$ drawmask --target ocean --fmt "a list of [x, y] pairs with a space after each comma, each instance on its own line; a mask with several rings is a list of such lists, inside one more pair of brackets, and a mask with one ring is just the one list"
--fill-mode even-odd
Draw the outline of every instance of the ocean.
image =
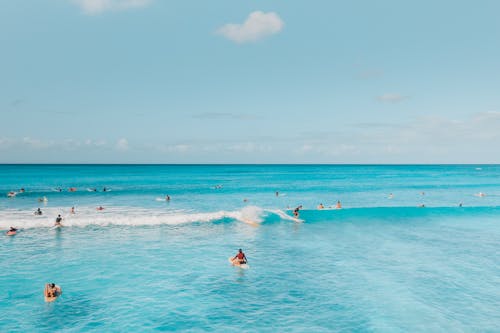
[[[19, 229], [16, 236], [0, 236], [0, 332], [154, 332], [158, 331], [229, 332], [499, 332], [500, 325], [500, 165], [0, 165], [0, 229], [5, 233], [11, 225]], [[52, 281], [62, 287], [63, 293], [54, 303], [45, 303], [43, 295], [44, 284]], [[227, 258], [235, 255], [240, 247], [245, 252], [250, 267], [246, 269], [231, 266]], [[53, 229], [54, 221], [59, 213], [63, 218], [62, 229]], [[292, 210], [299, 206], [299, 221], [293, 218]], [[44, 212], [40, 217], [32, 214], [39, 208]], [[339, 201], [343, 209], [334, 209]]]

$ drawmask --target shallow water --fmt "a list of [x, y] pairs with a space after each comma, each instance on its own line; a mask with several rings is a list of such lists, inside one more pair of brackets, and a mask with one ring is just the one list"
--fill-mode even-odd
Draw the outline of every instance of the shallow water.
[[[4, 287], [0, 299], [0, 331], [66, 331], [70, 332], [179, 331], [331, 332], [336, 331], [496, 331], [500, 325], [500, 268], [498, 245], [500, 241], [500, 209], [496, 202], [500, 187], [498, 166], [425, 166], [153, 166], [0, 166], [0, 188], [4, 193], [23, 187], [28, 192], [0, 199], [0, 226], [14, 225], [23, 228], [15, 237], [1, 237], [0, 284]], [[64, 294], [54, 303], [46, 304], [42, 296], [44, 283], [53, 281], [62, 286]], [[251, 267], [247, 270], [232, 267], [226, 259], [241, 247], [246, 252]], [[305, 222], [297, 223], [286, 216], [286, 206], [305, 205], [301, 215]], [[37, 197], [45, 195], [49, 199], [42, 217], [34, 217], [31, 212], [38, 207]], [[321, 201], [327, 206], [341, 199], [345, 209], [317, 211], [313, 208]], [[56, 213], [63, 213], [65, 226], [61, 231], [50, 229]], [[52, 192], [51, 187], [78, 187], [78, 192]], [[85, 187], [109, 187], [112, 192], [87, 192]], [[167, 194], [173, 198], [170, 203], [155, 200]], [[71, 216], [67, 209], [77, 206], [77, 214]], [[106, 209], [100, 213], [94, 209], [102, 204]], [[424, 199], [426, 208], [416, 208]], [[275, 190], [287, 195], [275, 197]], [[485, 197], [474, 196], [480, 192], [486, 193]]]

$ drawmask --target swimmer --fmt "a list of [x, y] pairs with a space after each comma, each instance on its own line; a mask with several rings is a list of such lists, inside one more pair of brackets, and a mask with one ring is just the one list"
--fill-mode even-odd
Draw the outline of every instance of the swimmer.
[[96, 210], [101, 211], [105, 209], [104, 207], [100, 206], [96, 208]]
[[338, 199], [336, 206], [334, 207], [337, 209], [341, 209], [342, 208], [341, 203]]
[[7, 196], [10, 197], [15, 197], [17, 193], [12, 191], [11, 191], [9, 192], [8, 192]]
[[170, 196], [168, 194], [165, 199], [167, 202], [171, 200]]
[[106, 187], [104, 187], [103, 189], [103, 193], [104, 192], [108, 191]]
[[69, 190], [69, 192], [75, 192], [77, 189], [74, 187], [70, 187]]
[[463, 207], [463, 204], [461, 203], [460, 202], [458, 206], [460, 207]]
[[248, 200], [249, 199], [245, 198], [244, 197], [243, 202], [248, 202]]
[[417, 207], [421, 208], [425, 208], [425, 204], [421, 204]]
[[55, 298], [56, 298], [62, 294], [62, 290], [61, 287], [53, 283], [48, 283], [45, 285], [44, 294], [46, 302], [50, 302], [55, 300]]
[[394, 198], [393, 197], [393, 195], [391, 192], [388, 197], [390, 199]]
[[234, 264], [234, 260], [238, 260], [238, 264], [240, 265], [249, 263], [245, 255], [242, 251], [242, 249], [239, 249], [237, 255], [232, 259]]
[[476, 195], [479, 197], [483, 197], [487, 195], [486, 194], [482, 192], [480, 192]]
[[24, 187], [23, 189], [22, 187], [19, 191], [20, 193], [24, 193], [25, 191]]
[[73, 206], [70, 211], [71, 214], [75, 214], [75, 207]]
[[279, 192], [277, 190], [275, 193], [276, 198], [277, 197], [279, 196]]
[[324, 209], [324, 206], [321, 202], [317, 207], [318, 210]]
[[34, 215], [40, 215], [38, 216], [42, 215], [42, 212], [40, 208], [38, 208], [34, 213]]
[[55, 222], [54, 226], [58, 227], [62, 227], [61, 221], [62, 223], [62, 218], [60, 214], [59, 214], [55, 221]]

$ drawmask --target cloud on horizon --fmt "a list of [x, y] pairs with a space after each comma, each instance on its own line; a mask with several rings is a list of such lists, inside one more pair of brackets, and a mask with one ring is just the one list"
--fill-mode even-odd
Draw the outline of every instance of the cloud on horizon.
[[400, 102], [405, 100], [410, 98], [408, 97], [410, 96], [406, 96], [394, 93], [387, 93], [380, 96], [377, 96], [377, 100], [381, 102], [394, 103]]
[[[242, 137], [237, 134], [223, 139], [212, 140], [208, 139], [196, 140], [188, 138], [172, 143], [167, 139], [163, 142], [135, 142], [131, 146], [125, 137], [109, 141], [92, 138], [82, 140], [74, 139], [57, 140], [49, 138], [20, 137], [16, 138], [0, 137], [0, 163], [24, 162], [31, 163], [55, 163], [62, 156], [67, 163], [83, 161], [101, 163], [145, 162], [152, 163], [401, 163], [499, 163], [500, 149], [500, 112], [496, 111], [474, 113], [468, 117], [455, 119], [433, 116], [419, 117], [405, 122], [355, 123], [340, 130], [317, 132], [311, 131], [292, 133], [287, 136], [269, 137], [258, 134], [250, 137]], [[75, 152], [67, 155], [63, 152]]]
[[217, 30], [217, 33], [234, 42], [239, 43], [254, 42], [271, 35], [279, 33], [284, 28], [284, 23], [280, 17], [274, 12], [265, 13], [261, 11], [255, 11], [250, 13], [246, 20], [241, 24], [228, 23]]
[[148, 6], [153, 0], [72, 0], [73, 3], [80, 7], [83, 12], [88, 15], [95, 15], [100, 14], [106, 11], [117, 11], [135, 8], [139, 8]]

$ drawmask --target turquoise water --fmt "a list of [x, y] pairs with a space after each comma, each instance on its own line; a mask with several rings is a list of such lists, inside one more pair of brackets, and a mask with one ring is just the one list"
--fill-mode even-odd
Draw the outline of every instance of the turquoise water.
[[[12, 225], [22, 229], [16, 236], [0, 238], [0, 296], [0, 332], [122, 332], [126, 331], [307, 332], [497, 331], [500, 326], [500, 165], [464, 166], [118, 166], [2, 165], [0, 172], [0, 229], [5, 230]], [[53, 303], [45, 303], [42, 295], [44, 283], [53, 281], [62, 286], [63, 295]], [[242, 247], [249, 259], [250, 269], [233, 268], [226, 260]], [[305, 222], [295, 222], [286, 208], [303, 204], [300, 216]], [[63, 214], [65, 227], [60, 231], [51, 229], [57, 214]], [[342, 202], [342, 210], [316, 210], [316, 205], [334, 206], [338, 200]], [[12, 198], [7, 197], [8, 191], [18, 191], [21, 187], [26, 190]], [[33, 211], [40, 206], [43, 216], [34, 216]], [[49, 200], [45, 204], [36, 200], [44, 196]], [[68, 187], [77, 187], [77, 192], [67, 192]], [[161, 201], [167, 194], [171, 202]], [[69, 213], [74, 205], [77, 214]]]

